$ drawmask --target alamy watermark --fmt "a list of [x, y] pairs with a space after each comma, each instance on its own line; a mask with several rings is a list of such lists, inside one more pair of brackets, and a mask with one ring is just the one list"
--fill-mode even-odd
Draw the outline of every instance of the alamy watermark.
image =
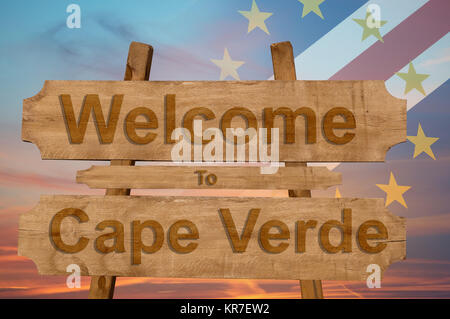
[[370, 273], [368, 277], [367, 278], [366, 283], [368, 288], [381, 288], [381, 269], [379, 265], [377, 264], [369, 264], [365, 272]]
[[67, 6], [66, 11], [68, 13], [70, 13], [67, 18], [66, 21], [66, 26], [71, 29], [77, 28], [77, 29], [81, 28], [81, 9], [79, 5], [75, 4], [71, 4]]
[[71, 274], [66, 278], [66, 283], [67, 287], [71, 289], [76, 288], [81, 288], [81, 271], [80, 267], [76, 264], [71, 264], [67, 266], [66, 271], [67, 272]]
[[367, 8], [367, 12], [368, 14], [366, 19], [366, 23], [368, 27], [372, 29], [375, 28], [379, 29], [381, 26], [381, 9], [379, 5], [375, 4], [369, 4]]
[[[231, 163], [257, 162], [261, 162], [264, 166], [259, 167], [261, 174], [274, 174], [278, 171], [278, 167], [283, 166], [279, 162], [279, 128], [271, 128], [271, 143], [268, 143], [267, 128], [259, 128], [257, 132], [252, 126], [246, 129], [238, 128], [227, 128], [225, 139], [222, 132], [219, 128], [208, 128], [203, 131], [201, 120], [194, 120], [193, 131], [193, 135], [187, 128], [178, 128], [174, 129], [171, 135], [172, 140], [177, 141], [171, 151], [171, 158], [173, 162], [177, 162], [184, 163], [188, 162], [195, 163], [210, 162], [221, 163], [225, 162]], [[224, 142], [225, 144], [225, 157], [224, 154]]]

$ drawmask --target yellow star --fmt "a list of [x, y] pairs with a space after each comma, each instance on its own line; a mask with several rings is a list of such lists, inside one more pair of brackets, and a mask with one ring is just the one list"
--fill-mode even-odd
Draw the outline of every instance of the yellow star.
[[244, 62], [242, 61], [233, 61], [230, 56], [227, 49], [225, 47], [223, 59], [221, 60], [211, 59], [211, 61], [215, 64], [220, 68], [221, 68], [220, 80], [224, 80], [227, 76], [231, 76], [232, 77], [236, 80], [240, 80], [237, 70], [240, 66], [244, 64]]
[[326, 0], [297, 0], [300, 2], [304, 5], [303, 8], [302, 14], [302, 18], [308, 14], [312, 11], [313, 12], [323, 19], [325, 19], [324, 18], [321, 11], [319, 7], [319, 5], [323, 3]]
[[342, 197], [338, 187], [336, 187], [335, 198], [341, 198]]
[[392, 172], [391, 171], [390, 176], [389, 184], [375, 184], [387, 194], [385, 206], [387, 207], [388, 205], [394, 201], [398, 202], [402, 205], [407, 208], [407, 206], [402, 195], [404, 193], [412, 187], [410, 186], [402, 186], [398, 185]]
[[[379, 30], [380, 26], [381, 27], [388, 22], [385, 20], [380, 20], [376, 21], [372, 16], [371, 12], [367, 12], [365, 19], [353, 19], [354, 21], [360, 25], [363, 29], [362, 41], [363, 41], [371, 35], [375, 36], [376, 38], [382, 42], [384, 42]], [[369, 18], [371, 18], [374, 25], [369, 25]], [[379, 24], [379, 27], [376, 27], [377, 24]]]
[[431, 148], [431, 145], [436, 142], [440, 138], [432, 137], [427, 137], [424, 132], [422, 128], [420, 122], [419, 124], [417, 134], [416, 136], [407, 136], [407, 139], [415, 145], [413, 158], [415, 158], [423, 152], [427, 154], [432, 158], [436, 161], [436, 159], [433, 152]]
[[417, 74], [412, 62], [409, 63], [409, 68], [408, 73], [399, 73], [401, 72], [396, 73], [399, 77], [406, 81], [406, 85], [404, 94], [406, 94], [412, 90], [412, 89], [416, 89], [424, 95], [426, 95], [425, 91], [423, 88], [422, 83], [425, 79], [429, 77], [429, 75], [427, 74]]
[[257, 27], [258, 27], [265, 32], [265, 33], [270, 34], [266, 26], [264, 21], [272, 15], [273, 13], [259, 11], [259, 9], [255, 1], [256, 0], [253, 0], [252, 4], [251, 11], [237, 11], [240, 13], [249, 20], [248, 30], [248, 34], [250, 32]]

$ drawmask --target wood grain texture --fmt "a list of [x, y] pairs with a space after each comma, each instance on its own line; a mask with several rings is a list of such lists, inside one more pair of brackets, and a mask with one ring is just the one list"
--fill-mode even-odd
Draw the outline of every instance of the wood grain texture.
[[[292, 45], [289, 41], [284, 42], [271, 44], [271, 53], [275, 80], [297, 80], [295, 64]], [[300, 280], [301, 293], [302, 299], [322, 299], [323, 297], [322, 284], [320, 280]], [[289, 197], [311, 197], [311, 188], [305, 187], [291, 187], [287, 189]], [[286, 163], [287, 167], [299, 170], [304, 170], [308, 163], [303, 163]]]
[[[76, 159], [107, 160], [114, 159], [170, 161], [173, 144], [165, 143], [165, 96], [175, 95], [175, 127], [182, 127], [183, 117], [187, 126], [193, 118], [203, 118], [197, 112], [201, 112], [210, 120], [203, 120], [203, 128], [219, 128], [231, 120], [231, 127], [244, 127], [246, 121], [236, 114], [246, 114], [252, 118], [248, 121], [259, 128], [263, 127], [263, 110], [273, 108], [273, 126], [280, 129], [280, 161], [295, 162], [314, 162], [383, 161], [387, 150], [392, 146], [406, 140], [406, 101], [395, 98], [388, 93], [383, 81], [278, 81], [153, 82], [137, 81], [46, 81], [41, 92], [31, 98], [24, 100], [23, 108], [22, 139], [37, 144], [43, 159]], [[329, 111], [337, 107], [346, 109], [354, 115], [356, 128], [351, 130], [341, 129], [332, 130], [338, 137], [348, 131], [355, 134], [354, 138], [346, 144], [338, 145], [326, 138], [323, 128], [324, 119]], [[97, 112], [102, 111], [106, 123], [111, 105], [121, 105], [111, 116], [118, 119], [115, 126], [102, 127], [97, 129], [105, 135], [101, 138], [95, 126], [93, 114], [88, 113], [77, 123], [83, 101], [89, 100], [90, 105], [98, 105]], [[288, 110], [309, 109], [309, 116], [315, 116], [315, 121], [311, 121], [305, 135], [305, 116], [294, 117], [295, 129], [284, 131], [284, 122], [282, 114], [274, 114], [281, 108]], [[134, 132], [135, 124], [124, 119], [134, 108], [150, 108], [150, 122], [144, 122], [137, 131], [142, 140], [137, 144], [135, 135], [127, 136], [126, 131]], [[87, 128], [81, 144], [69, 143], [82, 138], [78, 135], [70, 139], [63, 114], [69, 97], [73, 110], [72, 129], [77, 131], [75, 123]], [[225, 113], [233, 108], [246, 108], [246, 112]], [[306, 145], [306, 136], [315, 142]], [[295, 143], [285, 144], [286, 138], [292, 141], [295, 137]], [[343, 121], [338, 115], [334, 122]], [[195, 112], [188, 113], [195, 107]]]
[[[406, 242], [405, 220], [392, 214], [385, 208], [383, 199], [285, 198], [221, 198], [110, 196], [42, 196], [38, 205], [30, 211], [20, 215], [18, 254], [32, 259], [37, 266], [40, 274], [55, 275], [66, 274], [66, 266], [74, 263], [79, 265], [83, 275], [207, 278], [299, 279], [346, 280], [365, 280], [368, 275], [365, 270], [369, 264], [378, 264], [383, 271], [392, 263], [405, 258]], [[341, 221], [343, 208], [352, 209], [351, 229], [344, 230], [351, 236], [351, 252], [327, 253], [318, 241], [321, 225], [330, 220]], [[159, 223], [164, 234], [160, 249], [153, 253], [141, 253], [141, 264], [132, 264], [132, 248], [138, 239], [131, 237], [133, 220], [142, 222], [152, 220]], [[81, 223], [74, 218], [68, 217], [63, 220], [59, 234], [65, 243], [72, 245], [85, 236], [89, 241], [83, 250], [76, 253], [65, 253], [55, 248], [49, 232], [51, 223], [58, 211], [69, 208], [85, 212], [89, 220]], [[188, 220], [196, 225], [200, 238], [194, 242], [199, 245], [190, 253], [178, 253], [168, 246], [168, 229], [179, 220]], [[113, 229], [96, 230], [96, 225], [106, 220], [116, 220], [124, 226], [124, 252], [103, 253], [95, 249], [95, 238], [110, 233]], [[384, 223], [389, 237], [384, 240], [370, 240], [371, 245], [386, 244], [386, 248], [379, 253], [365, 253], [356, 241], [356, 234], [361, 224], [374, 219]], [[262, 250], [259, 238], [261, 226], [273, 219], [283, 222], [290, 233], [290, 240], [271, 240], [272, 246], [282, 242], [290, 244], [282, 253], [268, 253]], [[249, 218], [249, 212], [253, 210], [259, 212], [253, 229], [248, 236], [248, 245], [243, 253], [234, 253], [220, 211], [229, 210], [238, 234], [242, 236], [245, 223]], [[304, 252], [296, 252], [296, 221], [317, 220], [317, 227], [305, 231]], [[151, 245], [154, 241], [153, 232], [148, 229], [141, 232], [142, 244]], [[341, 239], [341, 232], [333, 229], [330, 233], [330, 242], [337, 246]], [[192, 241], [179, 241], [184, 247]], [[106, 245], [112, 245], [112, 241], [106, 241]], [[270, 232], [277, 234], [277, 229]]]
[[[135, 42], [131, 42], [129, 49], [124, 77], [124, 81], [147, 81], [149, 78], [153, 53], [153, 47], [143, 43]], [[106, 276], [93, 276], [91, 279], [89, 294], [89, 299], [113, 299], [116, 277]], [[124, 187], [126, 188], [110, 188], [106, 190], [106, 195], [130, 195], [131, 189]], [[136, 163], [132, 160], [112, 160], [110, 164], [113, 166], [132, 166]], [[108, 188], [107, 186], [102, 188]]]
[[93, 166], [86, 170], [77, 171], [77, 182], [85, 184], [92, 188], [124, 188], [147, 189], [171, 189], [175, 188], [182, 189], [289, 189], [293, 188], [314, 189], [327, 189], [328, 187], [342, 184], [342, 178], [340, 173], [330, 171], [325, 167], [303, 167], [299, 168], [285, 167], [280, 167], [275, 174], [261, 174], [259, 167], [204, 166], [183, 166], [179, 167], [167, 166], [136, 166], [132, 167], [110, 166]]

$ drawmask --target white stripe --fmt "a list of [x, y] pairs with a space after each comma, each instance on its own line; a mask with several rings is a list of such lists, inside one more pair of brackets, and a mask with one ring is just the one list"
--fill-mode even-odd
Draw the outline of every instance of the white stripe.
[[429, 0], [376, 0], [374, 1], [369, 1], [303, 52], [295, 59], [297, 78], [303, 80], [327, 80], [354, 59], [367, 49], [378, 40], [374, 36], [370, 36], [363, 41], [361, 41], [363, 30], [353, 19], [364, 19], [366, 14], [368, 4], [377, 4], [380, 8], [381, 20], [387, 20], [386, 24], [379, 29], [382, 36], [392, 30], [404, 20], [427, 2]]
[[[422, 84], [427, 95], [431, 94], [435, 90], [447, 81], [450, 77], [450, 35], [449, 33], [417, 57], [412, 62], [417, 73], [424, 74], [429, 74], [430, 76], [422, 82]], [[414, 89], [405, 95], [405, 81], [399, 78], [396, 74], [385, 82], [388, 92], [395, 97], [407, 100], [407, 107], [408, 111], [423, 100], [426, 96]], [[326, 166], [331, 170], [337, 167], [341, 163], [312, 163], [307, 166]], [[409, 63], [398, 72], [407, 72], [409, 67]]]
[[[424, 74], [429, 74], [430, 76], [421, 83], [427, 95], [431, 93], [449, 79], [450, 75], [450, 35], [448, 32], [447, 34], [412, 61], [412, 62], [417, 73]], [[386, 81], [386, 87], [390, 94], [401, 99], [407, 99], [407, 109], [409, 110], [423, 100], [426, 96], [414, 89], [405, 95], [405, 81], [396, 75], [395, 75]], [[408, 62], [399, 72], [408, 73], [409, 63]]]

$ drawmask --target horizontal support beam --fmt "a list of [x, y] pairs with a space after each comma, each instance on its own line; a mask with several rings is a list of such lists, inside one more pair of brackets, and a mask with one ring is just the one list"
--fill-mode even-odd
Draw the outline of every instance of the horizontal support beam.
[[77, 183], [87, 184], [91, 188], [101, 189], [106, 188], [159, 189], [170, 189], [174, 188], [183, 189], [327, 189], [328, 187], [342, 184], [342, 177], [340, 173], [330, 171], [325, 167], [279, 167], [275, 174], [261, 174], [261, 167], [228, 166], [131, 166], [93, 166], [89, 169], [77, 171]]

